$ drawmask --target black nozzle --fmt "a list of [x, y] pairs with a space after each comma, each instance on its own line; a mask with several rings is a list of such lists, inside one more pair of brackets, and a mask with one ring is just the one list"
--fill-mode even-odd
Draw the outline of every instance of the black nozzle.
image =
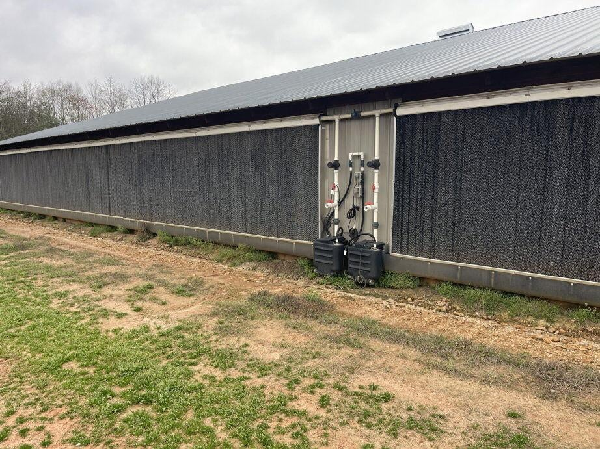
[[328, 168], [331, 168], [335, 170], [338, 170], [340, 166], [340, 164], [339, 160], [334, 160], [327, 163], [327, 165]]
[[381, 164], [380, 163], [379, 159], [375, 159], [371, 161], [368, 161], [367, 163], [367, 167], [377, 170], [379, 169]]

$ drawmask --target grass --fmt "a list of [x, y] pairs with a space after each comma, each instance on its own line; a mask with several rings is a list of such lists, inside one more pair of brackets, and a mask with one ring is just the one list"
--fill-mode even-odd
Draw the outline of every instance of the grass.
[[168, 284], [167, 285], [168, 290], [173, 294], [178, 296], [187, 297], [191, 297], [195, 296], [198, 292], [204, 285], [204, 280], [200, 278], [191, 278], [186, 281], [182, 283]]
[[[107, 282], [87, 271], [108, 265], [120, 266], [117, 261], [104, 261], [92, 254], [50, 253], [44, 243], [1, 234], [0, 263], [0, 357], [11, 361], [10, 381], [0, 385], [0, 408], [7, 412], [0, 420], [0, 441], [24, 434], [26, 439], [38, 434], [36, 447], [79, 445], [170, 447], [310, 447], [328, 444], [329, 434], [349, 426], [365, 436], [365, 447], [385, 447], [368, 441], [381, 441], [393, 448], [413, 433], [435, 442], [449, 430], [444, 413], [405, 402], [377, 384], [359, 385], [349, 382], [347, 375], [354, 372], [343, 367], [344, 376], [330, 366], [332, 357], [343, 349], [366, 355], [374, 342], [382, 342], [413, 351], [424, 366], [453, 376], [470, 378], [485, 384], [524, 385], [538, 395], [561, 399], [573, 394], [592, 396], [600, 387], [599, 373], [565, 364], [548, 362], [505, 352], [465, 340], [402, 330], [372, 319], [343, 315], [316, 293], [301, 295], [275, 295], [264, 291], [250, 296], [247, 300], [226, 302], [206, 323], [203, 318], [183, 321], [169, 328], [142, 326], [128, 330], [102, 331], [97, 320], [89, 319], [98, 309], [90, 308], [100, 297], [93, 294], [84, 297], [56, 290], [56, 282], [79, 283], [98, 292], [111, 283], [134, 281], [117, 270]], [[215, 316], [241, 334], [274, 321], [312, 335], [311, 348], [293, 344], [274, 362], [256, 358], [241, 341], [213, 326]], [[475, 438], [472, 448], [503, 447], [537, 447], [521, 413], [508, 409], [504, 422], [518, 429], [502, 425]], [[204, 285], [203, 280], [164, 281], [155, 276], [138, 276], [129, 290], [135, 312], [144, 310], [136, 301], [151, 301], [156, 291], [191, 297]], [[76, 429], [59, 442], [39, 424], [47, 423], [47, 412], [61, 408], [64, 412], [54, 420], [72, 419]], [[412, 280], [396, 274], [386, 281], [398, 288], [410, 288]], [[56, 267], [35, 260], [47, 253], [69, 262]], [[489, 371], [496, 377], [489, 378], [480, 374]]]
[[381, 288], [398, 289], [411, 289], [416, 288], [420, 285], [419, 278], [411, 275], [407, 273], [397, 273], [393, 272], [385, 271], [382, 276], [378, 281], [376, 286]]
[[238, 266], [250, 262], [266, 262], [276, 259], [276, 254], [268, 252], [257, 250], [246, 245], [239, 245], [234, 247], [205, 241], [193, 237], [183, 236], [173, 236], [159, 230], [158, 237], [158, 241], [171, 247], [190, 247], [200, 251], [206, 257], [217, 262], [227, 264], [231, 266]]
[[[330, 286], [339, 289], [346, 290], [363, 288], [355, 282], [351, 277], [344, 274], [336, 275], [320, 275], [316, 273], [312, 260], [304, 258], [299, 258], [298, 264], [304, 276], [317, 282], [318, 284]], [[380, 279], [376, 282], [376, 287], [392, 289], [411, 289], [419, 286], [419, 279], [407, 273], [398, 273], [385, 271]]]
[[510, 429], [505, 426], [501, 426], [497, 431], [489, 433], [484, 433], [476, 443], [468, 446], [468, 449], [533, 449], [537, 447], [532, 440], [527, 430], [525, 429], [520, 429], [515, 431]]
[[[0, 283], [0, 300], [4, 309], [0, 321], [0, 333], [4, 351], [17, 361], [18, 383], [26, 381], [40, 389], [36, 393], [47, 403], [44, 408], [57, 406], [64, 401], [69, 409], [68, 414], [74, 414], [82, 420], [82, 428], [69, 436], [68, 442], [75, 445], [101, 444], [108, 434], [124, 434], [132, 444], [168, 447], [178, 447], [187, 441], [206, 446], [224, 444], [214, 428], [202, 424], [207, 417], [218, 421], [232, 440], [249, 446], [270, 441], [274, 438], [262, 423], [276, 415], [296, 415], [286, 396], [267, 396], [260, 388], [246, 386], [243, 378], [213, 379], [201, 382], [193, 379], [190, 363], [203, 362], [220, 369], [235, 365], [237, 349], [225, 351], [214, 346], [197, 324], [183, 324], [172, 329], [156, 332], [146, 327], [109, 335], [83, 323], [77, 315], [52, 310], [49, 306], [50, 296], [30, 285], [19, 284], [17, 292], [11, 281]], [[21, 396], [27, 403], [29, 394], [10, 389], [2, 398], [8, 402]], [[14, 322], [29, 322], [17, 332], [13, 332]], [[2, 274], [14, 279], [18, 273], [4, 270]], [[65, 368], [66, 364], [89, 368], [84, 370]], [[33, 357], [20, 358], [24, 350]], [[142, 407], [138, 410], [127, 411], [132, 407]]]
[[[39, 434], [37, 446], [66, 445], [142, 446], [172, 448], [189, 445], [196, 447], [252, 447], [303, 448], [327, 444], [329, 432], [341, 421], [384, 435], [390, 442], [407, 433], [416, 433], [433, 440], [443, 433], [443, 421], [418, 407], [408, 413], [392, 394], [375, 385], [351, 387], [345, 379], [335, 379], [323, 368], [305, 365], [321, 355], [315, 354], [307, 358], [286, 357], [276, 362], [266, 362], [250, 355], [244, 344], [225, 344], [200, 321], [184, 321], [165, 329], [142, 326], [128, 330], [103, 331], [90, 319], [84, 305], [98, 300], [92, 296], [76, 303], [70, 294], [49, 289], [43, 281], [56, 274], [39, 267], [38, 254], [25, 245], [0, 257], [0, 355], [11, 362], [10, 379], [0, 385], [0, 404], [11, 423], [0, 427], [0, 438], [5, 440], [14, 434], [27, 439]], [[229, 309], [229, 313], [247, 316], [267, 310], [311, 320], [333, 313], [333, 308], [315, 294], [290, 299], [263, 295], [246, 302], [249, 309]], [[75, 428], [62, 441], [55, 441], [44, 425], [53, 420], [70, 419]], [[132, 286], [129, 294], [147, 299], [157, 287], [156, 283], [146, 282]], [[295, 404], [299, 395], [307, 396], [319, 412], [310, 412]], [[203, 285], [201, 280], [175, 286], [185, 295]], [[222, 374], [196, 376], [196, 369], [208, 366]], [[267, 390], [262, 382], [268, 378], [280, 383], [284, 388]], [[91, 275], [85, 274], [75, 278], [84, 285], [89, 285]], [[62, 409], [60, 417], [48, 418], [47, 412]], [[90, 258], [77, 259], [85, 267]], [[57, 298], [69, 307], [57, 307]]]
[[93, 224], [90, 229], [89, 234], [92, 237], [97, 237], [103, 234], [108, 233], [112, 233], [117, 232], [117, 227], [105, 225], [99, 225]]
[[526, 318], [534, 320], [542, 320], [548, 323], [554, 323], [563, 318], [571, 320], [580, 325], [590, 324], [595, 325], [600, 324], [600, 315], [596, 309], [583, 307], [566, 309], [548, 301], [487, 289], [456, 285], [451, 283], [440, 283], [435, 288], [438, 294], [456, 300], [468, 313], [478, 313], [493, 317]]
[[249, 311], [243, 313], [240, 305], [236, 316], [255, 319], [259, 316], [255, 310], [256, 306], [276, 313], [279, 318], [286, 319], [293, 317], [313, 320], [327, 328], [326, 338], [330, 340], [331, 332], [337, 328], [338, 342], [346, 342], [351, 348], [361, 339], [367, 338], [411, 348], [426, 356], [428, 366], [456, 376], [469, 377], [477, 376], [475, 368], [489, 367], [494, 377], [482, 377], [481, 381], [501, 384], [509, 381], [514, 383], [514, 373], [503, 376], [501, 370], [515, 371], [528, 379], [522, 388], [533, 389], [542, 397], [569, 397], [576, 394], [586, 394], [600, 389], [600, 373], [590, 368], [579, 367], [559, 362], [552, 362], [532, 358], [524, 354], [515, 354], [496, 349], [461, 338], [452, 338], [434, 334], [427, 334], [412, 332], [387, 325], [377, 320], [369, 318], [339, 315], [334, 310], [332, 305], [315, 294], [302, 296], [276, 295], [263, 291], [249, 296]]
[[139, 295], [145, 295], [147, 294], [155, 288], [154, 284], [150, 283], [146, 283], [133, 287], [131, 290], [134, 292]]
[[156, 234], [155, 234], [144, 228], [144, 229], [137, 233], [137, 241], [143, 243], [148, 241], [156, 237]]
[[5, 427], [1, 429], [0, 430], [0, 443], [5, 441], [9, 437], [11, 433], [11, 429], [9, 427]]

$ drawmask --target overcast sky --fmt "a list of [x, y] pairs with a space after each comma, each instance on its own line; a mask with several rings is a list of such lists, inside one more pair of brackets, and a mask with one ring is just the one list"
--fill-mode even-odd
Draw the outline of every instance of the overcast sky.
[[421, 0], [417, 1], [345, 0], [123, 0], [0, 0], [0, 78], [18, 83], [26, 79], [36, 82], [60, 79], [84, 83], [109, 76], [125, 82], [138, 75], [157, 75], [172, 83], [180, 94], [321, 64], [435, 39], [438, 30], [470, 22], [478, 30], [517, 21], [593, 6], [600, 2], [591, 0]]

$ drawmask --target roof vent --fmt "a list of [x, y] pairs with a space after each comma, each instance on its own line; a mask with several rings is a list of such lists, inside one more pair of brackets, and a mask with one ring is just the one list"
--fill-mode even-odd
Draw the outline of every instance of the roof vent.
[[437, 36], [441, 39], [443, 39], [473, 32], [475, 30], [471, 22], [467, 24], [458, 26], [442, 30], [437, 32]]

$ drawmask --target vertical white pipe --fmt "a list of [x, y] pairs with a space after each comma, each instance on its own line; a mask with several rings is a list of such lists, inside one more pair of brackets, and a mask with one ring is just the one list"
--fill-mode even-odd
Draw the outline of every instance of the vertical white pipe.
[[[378, 206], [379, 176], [379, 170], [375, 168], [374, 173], [374, 192], [373, 201], [374, 205], [373, 218], [373, 222], [377, 224], [378, 218]], [[379, 161], [379, 147], [380, 115], [378, 112], [375, 116], [375, 132], [374, 143], [375, 147], [374, 149], [375, 159]], [[376, 242], [378, 238], [378, 229], [374, 227], [373, 232]]]
[[[334, 236], [337, 236], [339, 215], [339, 175], [339, 169], [334, 169], [334, 221]], [[339, 125], [340, 121], [339, 117], [336, 117], [335, 122], [334, 159], [334, 161], [339, 161]]]

